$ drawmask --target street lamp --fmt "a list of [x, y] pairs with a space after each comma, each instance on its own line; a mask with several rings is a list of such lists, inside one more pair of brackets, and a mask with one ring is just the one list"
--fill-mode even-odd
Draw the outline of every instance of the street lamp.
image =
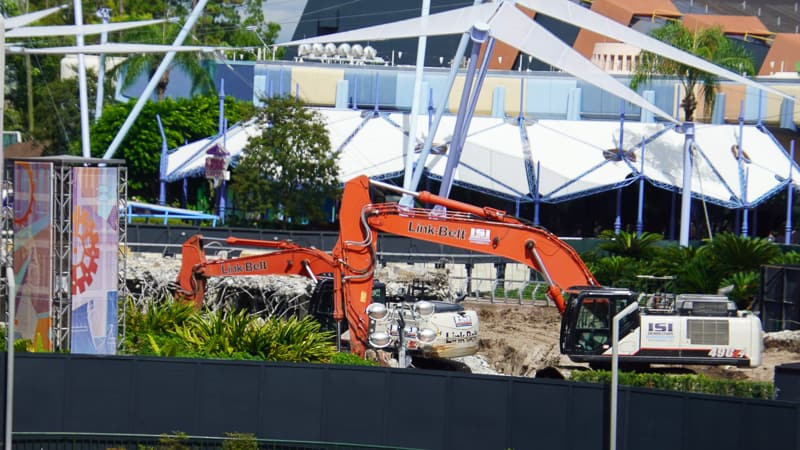
[[[245, 27], [246, 30], [251, 31], [254, 33], [262, 44], [265, 49], [269, 49], [270, 47], [263, 39], [258, 31], [259, 30], [258, 26], [254, 25], [250, 25]], [[275, 60], [275, 48], [273, 48], [272, 51], [272, 60]]]
[[609, 450], [616, 450], [617, 432], [618, 384], [619, 348], [619, 327], [622, 319], [636, 311], [639, 305], [635, 300], [612, 318], [612, 368], [610, 415], [609, 446]]

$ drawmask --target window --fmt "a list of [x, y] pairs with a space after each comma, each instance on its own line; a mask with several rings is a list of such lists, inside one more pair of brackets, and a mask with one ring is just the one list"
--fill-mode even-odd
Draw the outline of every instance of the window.
[[582, 302], [577, 321], [577, 328], [600, 329], [609, 329], [609, 300], [606, 298], [584, 298]]

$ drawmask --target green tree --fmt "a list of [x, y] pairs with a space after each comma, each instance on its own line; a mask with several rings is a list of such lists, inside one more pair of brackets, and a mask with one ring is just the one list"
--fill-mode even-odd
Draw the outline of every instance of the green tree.
[[[80, 142], [81, 132], [79, 102], [77, 101], [79, 94], [78, 82], [77, 78], [69, 78], [61, 80], [55, 80], [45, 83], [34, 83], [34, 116], [37, 117], [35, 129], [29, 135], [44, 147], [43, 155], [55, 155], [68, 154], [77, 155], [81, 154]], [[94, 98], [97, 92], [96, 85], [97, 79], [91, 71], [87, 71], [87, 85], [89, 98]], [[105, 101], [110, 103], [113, 99], [113, 90], [107, 79], [105, 86]], [[24, 121], [20, 118], [16, 125], [26, 130]]]
[[[154, 201], [158, 195], [158, 184], [152, 181], [158, 178], [162, 141], [155, 116], [160, 115], [167, 139], [168, 148], [173, 149], [185, 143], [215, 135], [218, 131], [219, 99], [215, 96], [198, 96], [190, 99], [167, 99], [162, 102], [147, 102], [140, 116], [126, 136], [114, 158], [125, 159], [128, 170], [128, 181], [129, 195], [141, 196], [145, 201]], [[104, 153], [133, 108], [134, 102], [107, 106], [102, 117], [92, 127], [92, 155], [99, 157]], [[231, 97], [225, 97], [225, 116], [230, 124], [249, 119], [256, 111], [250, 102], [239, 101]]]
[[[663, 26], [652, 31], [652, 36], [677, 48], [739, 73], [753, 74], [755, 71], [751, 55], [744, 47], [728, 39], [720, 27], [700, 29], [693, 32], [677, 21], [671, 21]], [[674, 61], [654, 53], [643, 51], [630, 85], [634, 90], [658, 75], [676, 76], [681, 79], [685, 92], [681, 105], [684, 111], [686, 121], [693, 121], [697, 102], [694, 89], [699, 86], [707, 111], [712, 107], [719, 81], [717, 76]]]
[[258, 218], [268, 210], [275, 212], [284, 228], [291, 222], [303, 218], [315, 222], [323, 217], [323, 200], [335, 197], [338, 192], [338, 154], [331, 151], [329, 138], [324, 121], [318, 113], [305, 107], [302, 102], [290, 97], [268, 99], [258, 113], [257, 122], [263, 131], [261, 135], [251, 138], [233, 174], [231, 187], [238, 208]]

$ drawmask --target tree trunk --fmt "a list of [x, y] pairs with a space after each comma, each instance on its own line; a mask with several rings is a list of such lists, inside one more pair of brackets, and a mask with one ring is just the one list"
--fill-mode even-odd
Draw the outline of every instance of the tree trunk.
[[165, 94], [167, 86], [169, 82], [169, 70], [166, 70], [162, 75], [158, 83], [156, 88], [157, 96], [157, 101], [161, 101], [165, 98]]
[[694, 122], [694, 113], [696, 109], [697, 105], [697, 101], [695, 96], [693, 90], [688, 90], [686, 95], [682, 100], [680, 105], [683, 109], [685, 114], [685, 122]]

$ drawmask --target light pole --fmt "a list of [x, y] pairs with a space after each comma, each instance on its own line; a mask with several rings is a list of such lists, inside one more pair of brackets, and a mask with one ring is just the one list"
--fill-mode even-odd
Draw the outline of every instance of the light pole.
[[[98, 120], [102, 115], [104, 91], [105, 67], [105, 54], [101, 54], [99, 58], [98, 77], [96, 96], [95, 116], [95, 120]], [[101, 19], [103, 24], [108, 24], [110, 21], [111, 9], [103, 7], [96, 11], [95, 15]], [[101, 44], [107, 43], [107, 32], [103, 32], [101, 35]]]
[[609, 450], [616, 450], [617, 431], [618, 369], [619, 337], [619, 326], [621, 319], [631, 314], [638, 309], [638, 302], [634, 301], [613, 317], [612, 324], [612, 368], [610, 413]]

